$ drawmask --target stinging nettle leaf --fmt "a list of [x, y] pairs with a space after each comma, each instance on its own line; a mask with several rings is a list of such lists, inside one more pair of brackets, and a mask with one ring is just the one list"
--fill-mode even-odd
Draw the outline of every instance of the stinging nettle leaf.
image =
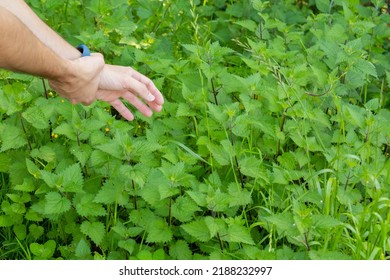
[[33, 126], [38, 129], [45, 129], [49, 127], [49, 121], [45, 116], [40, 107], [36, 106], [32, 106], [22, 113], [23, 118]]
[[0, 172], [8, 172], [9, 168], [11, 164], [11, 159], [8, 155], [4, 153], [0, 153]]
[[74, 145], [70, 148], [70, 152], [74, 155], [83, 167], [85, 166], [92, 153], [92, 149], [90, 145], [88, 145], [81, 143], [81, 145]]
[[200, 210], [200, 209], [193, 200], [192, 200], [186, 196], [181, 196], [176, 199], [172, 206], [172, 216], [182, 222], [187, 222], [193, 219], [195, 212]]
[[2, 124], [0, 122], [0, 139], [2, 143], [1, 147], [0, 152], [3, 152], [12, 149], [17, 149], [22, 147], [26, 145], [27, 143], [26, 137], [22, 129], [18, 127], [10, 125]]
[[181, 226], [186, 232], [199, 241], [205, 242], [209, 241], [212, 237], [209, 231], [206, 223], [204, 219], [198, 219], [200, 220], [193, 221], [189, 223], [181, 225]]
[[191, 251], [187, 242], [183, 240], [178, 240], [176, 243], [170, 246], [169, 251], [170, 256], [177, 260], [188, 260], [192, 259], [192, 251]]
[[164, 243], [168, 242], [172, 240], [173, 234], [171, 229], [164, 220], [160, 219], [158, 219], [153, 222], [153, 224], [149, 225], [147, 231], [148, 235], [146, 240], [148, 241], [146, 242], [159, 243]]
[[90, 237], [93, 242], [98, 245], [102, 242], [105, 235], [105, 227], [103, 223], [101, 222], [93, 222], [85, 221], [81, 224], [80, 228], [81, 232]]
[[132, 254], [136, 246], [136, 244], [135, 240], [131, 239], [126, 239], [128, 240], [120, 240], [118, 243], [118, 247], [122, 248], [129, 252], [131, 254]]
[[62, 184], [63, 186], [63, 191], [70, 192], [83, 192], [83, 187], [84, 181], [81, 168], [79, 164], [75, 164], [68, 167], [68, 168], [61, 172], [60, 176], [63, 178]]
[[46, 194], [45, 199], [44, 210], [45, 214], [61, 214], [68, 211], [70, 209], [71, 205], [70, 201], [66, 198], [61, 196], [59, 193], [55, 192], [50, 192]]
[[80, 258], [84, 258], [89, 255], [91, 254], [91, 250], [89, 245], [84, 238], [81, 238], [79, 242], [78, 242], [76, 247], [75, 252], [76, 257]]
[[235, 223], [228, 225], [228, 238], [230, 242], [237, 242], [246, 244], [253, 245], [255, 244], [247, 228], [241, 225]]
[[63, 123], [61, 124], [53, 130], [53, 133], [60, 134], [60, 135], [64, 135], [71, 140], [77, 140], [76, 134], [75, 130], [73, 126], [67, 123]]
[[96, 216], [102, 216], [106, 215], [106, 211], [104, 207], [101, 204], [93, 202], [93, 201], [95, 197], [93, 194], [88, 194], [80, 193], [79, 195], [75, 196], [74, 203], [76, 210], [78, 214], [85, 217]]
[[373, 77], [378, 78], [376, 69], [375, 65], [371, 62], [363, 59], [360, 59], [356, 61], [356, 62], [353, 66], [353, 68], [357, 70], [366, 75], [372, 76]]
[[47, 185], [51, 188], [59, 188], [62, 182], [62, 178], [58, 175], [45, 170], [40, 170], [40, 178], [42, 178]]

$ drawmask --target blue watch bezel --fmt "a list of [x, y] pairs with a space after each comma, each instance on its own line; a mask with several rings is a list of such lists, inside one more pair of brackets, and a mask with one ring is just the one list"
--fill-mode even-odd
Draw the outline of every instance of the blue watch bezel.
[[81, 44], [76, 47], [77, 49], [78, 50], [79, 50], [82, 56], [82, 57], [89, 56], [90, 56], [90, 51], [88, 47], [84, 44]]

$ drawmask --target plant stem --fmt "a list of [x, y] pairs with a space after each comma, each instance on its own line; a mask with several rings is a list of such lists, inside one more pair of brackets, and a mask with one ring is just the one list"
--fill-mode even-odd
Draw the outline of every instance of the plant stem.
[[218, 105], [217, 94], [218, 96], [218, 91], [215, 87], [214, 80], [215, 79], [211, 78], [211, 82], [212, 90], [214, 98], [215, 104]]
[[20, 114], [20, 119], [23, 131], [26, 137], [27, 142], [30, 150], [32, 150], [32, 146], [27, 133], [23, 120], [22, 116]]
[[41, 79], [43, 84], [44, 90], [44, 94], [46, 99], [48, 99], [48, 93], [47, 88], [45, 82], [45, 81], [43, 78]]
[[[286, 121], [286, 116], [284, 111], [282, 121], [280, 128], [280, 132], [283, 132], [285, 123]], [[277, 157], [281, 154], [280, 147], [280, 139], [278, 139], [277, 146], [277, 151], [276, 155]]]
[[134, 197], [133, 199], [134, 209], [138, 210], [136, 209], [138, 208], [137, 201], [137, 196], [135, 186], [134, 180], [132, 180], [132, 187], [134, 191]]
[[[46, 84], [44, 79], [42, 77], [42, 82], [44, 90], [44, 94], [47, 101], [48, 99], [49, 98], [47, 89]], [[52, 131], [53, 133], [52, 125], [51, 121], [49, 119], [49, 138], [52, 142]]]
[[[238, 174], [239, 174], [240, 184], [241, 182], [241, 187], [244, 188], [244, 184], [243, 175], [242, 175], [238, 161], [237, 155], [234, 155], [234, 159]], [[232, 131], [232, 126], [230, 121], [229, 126], [230, 139], [232, 147], [234, 147], [234, 139]]]
[[172, 197], [170, 197], [169, 200], [169, 205], [168, 212], [169, 210], [168, 215], [168, 225], [171, 226], [172, 214]]
[[222, 252], [224, 249], [223, 243], [220, 237], [219, 233], [217, 233], [217, 238], [219, 242], [219, 245]]
[[308, 243], [307, 233], [304, 233], [305, 246], [306, 246], [307, 251], [310, 251], [311, 250], [309, 242]]

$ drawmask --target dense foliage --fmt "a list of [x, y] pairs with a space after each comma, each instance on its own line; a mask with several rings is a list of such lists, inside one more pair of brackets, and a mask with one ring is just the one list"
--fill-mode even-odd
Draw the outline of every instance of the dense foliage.
[[327, 0], [264, 1], [256, 0], [106, 0], [30, 0], [30, 5], [50, 25], [74, 45], [83, 42], [95, 51], [104, 53], [107, 62], [134, 67], [154, 80], [166, 98], [164, 110], [150, 119], [138, 115], [134, 122], [126, 122], [105, 103], [97, 102], [89, 107], [75, 106], [58, 96], [41, 79], [4, 71], [0, 71], [0, 259], [318, 259], [387, 259], [390, 251], [390, 95], [389, 13], [385, 1]]

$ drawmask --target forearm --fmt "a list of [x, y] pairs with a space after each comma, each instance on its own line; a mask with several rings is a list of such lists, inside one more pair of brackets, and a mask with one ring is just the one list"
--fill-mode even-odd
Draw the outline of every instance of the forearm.
[[58, 55], [64, 58], [73, 60], [80, 57], [80, 52], [66, 41], [40, 19], [23, 0], [0, 0], [0, 6], [1, 6], [7, 9], [22, 21], [31, 31], [38, 39], [51, 49]]
[[0, 6], [0, 67], [15, 71], [26, 73], [50, 79], [55, 80], [68, 76], [70, 71], [69, 62], [55, 54], [52, 50], [45, 45], [12, 13], [8, 10]]

